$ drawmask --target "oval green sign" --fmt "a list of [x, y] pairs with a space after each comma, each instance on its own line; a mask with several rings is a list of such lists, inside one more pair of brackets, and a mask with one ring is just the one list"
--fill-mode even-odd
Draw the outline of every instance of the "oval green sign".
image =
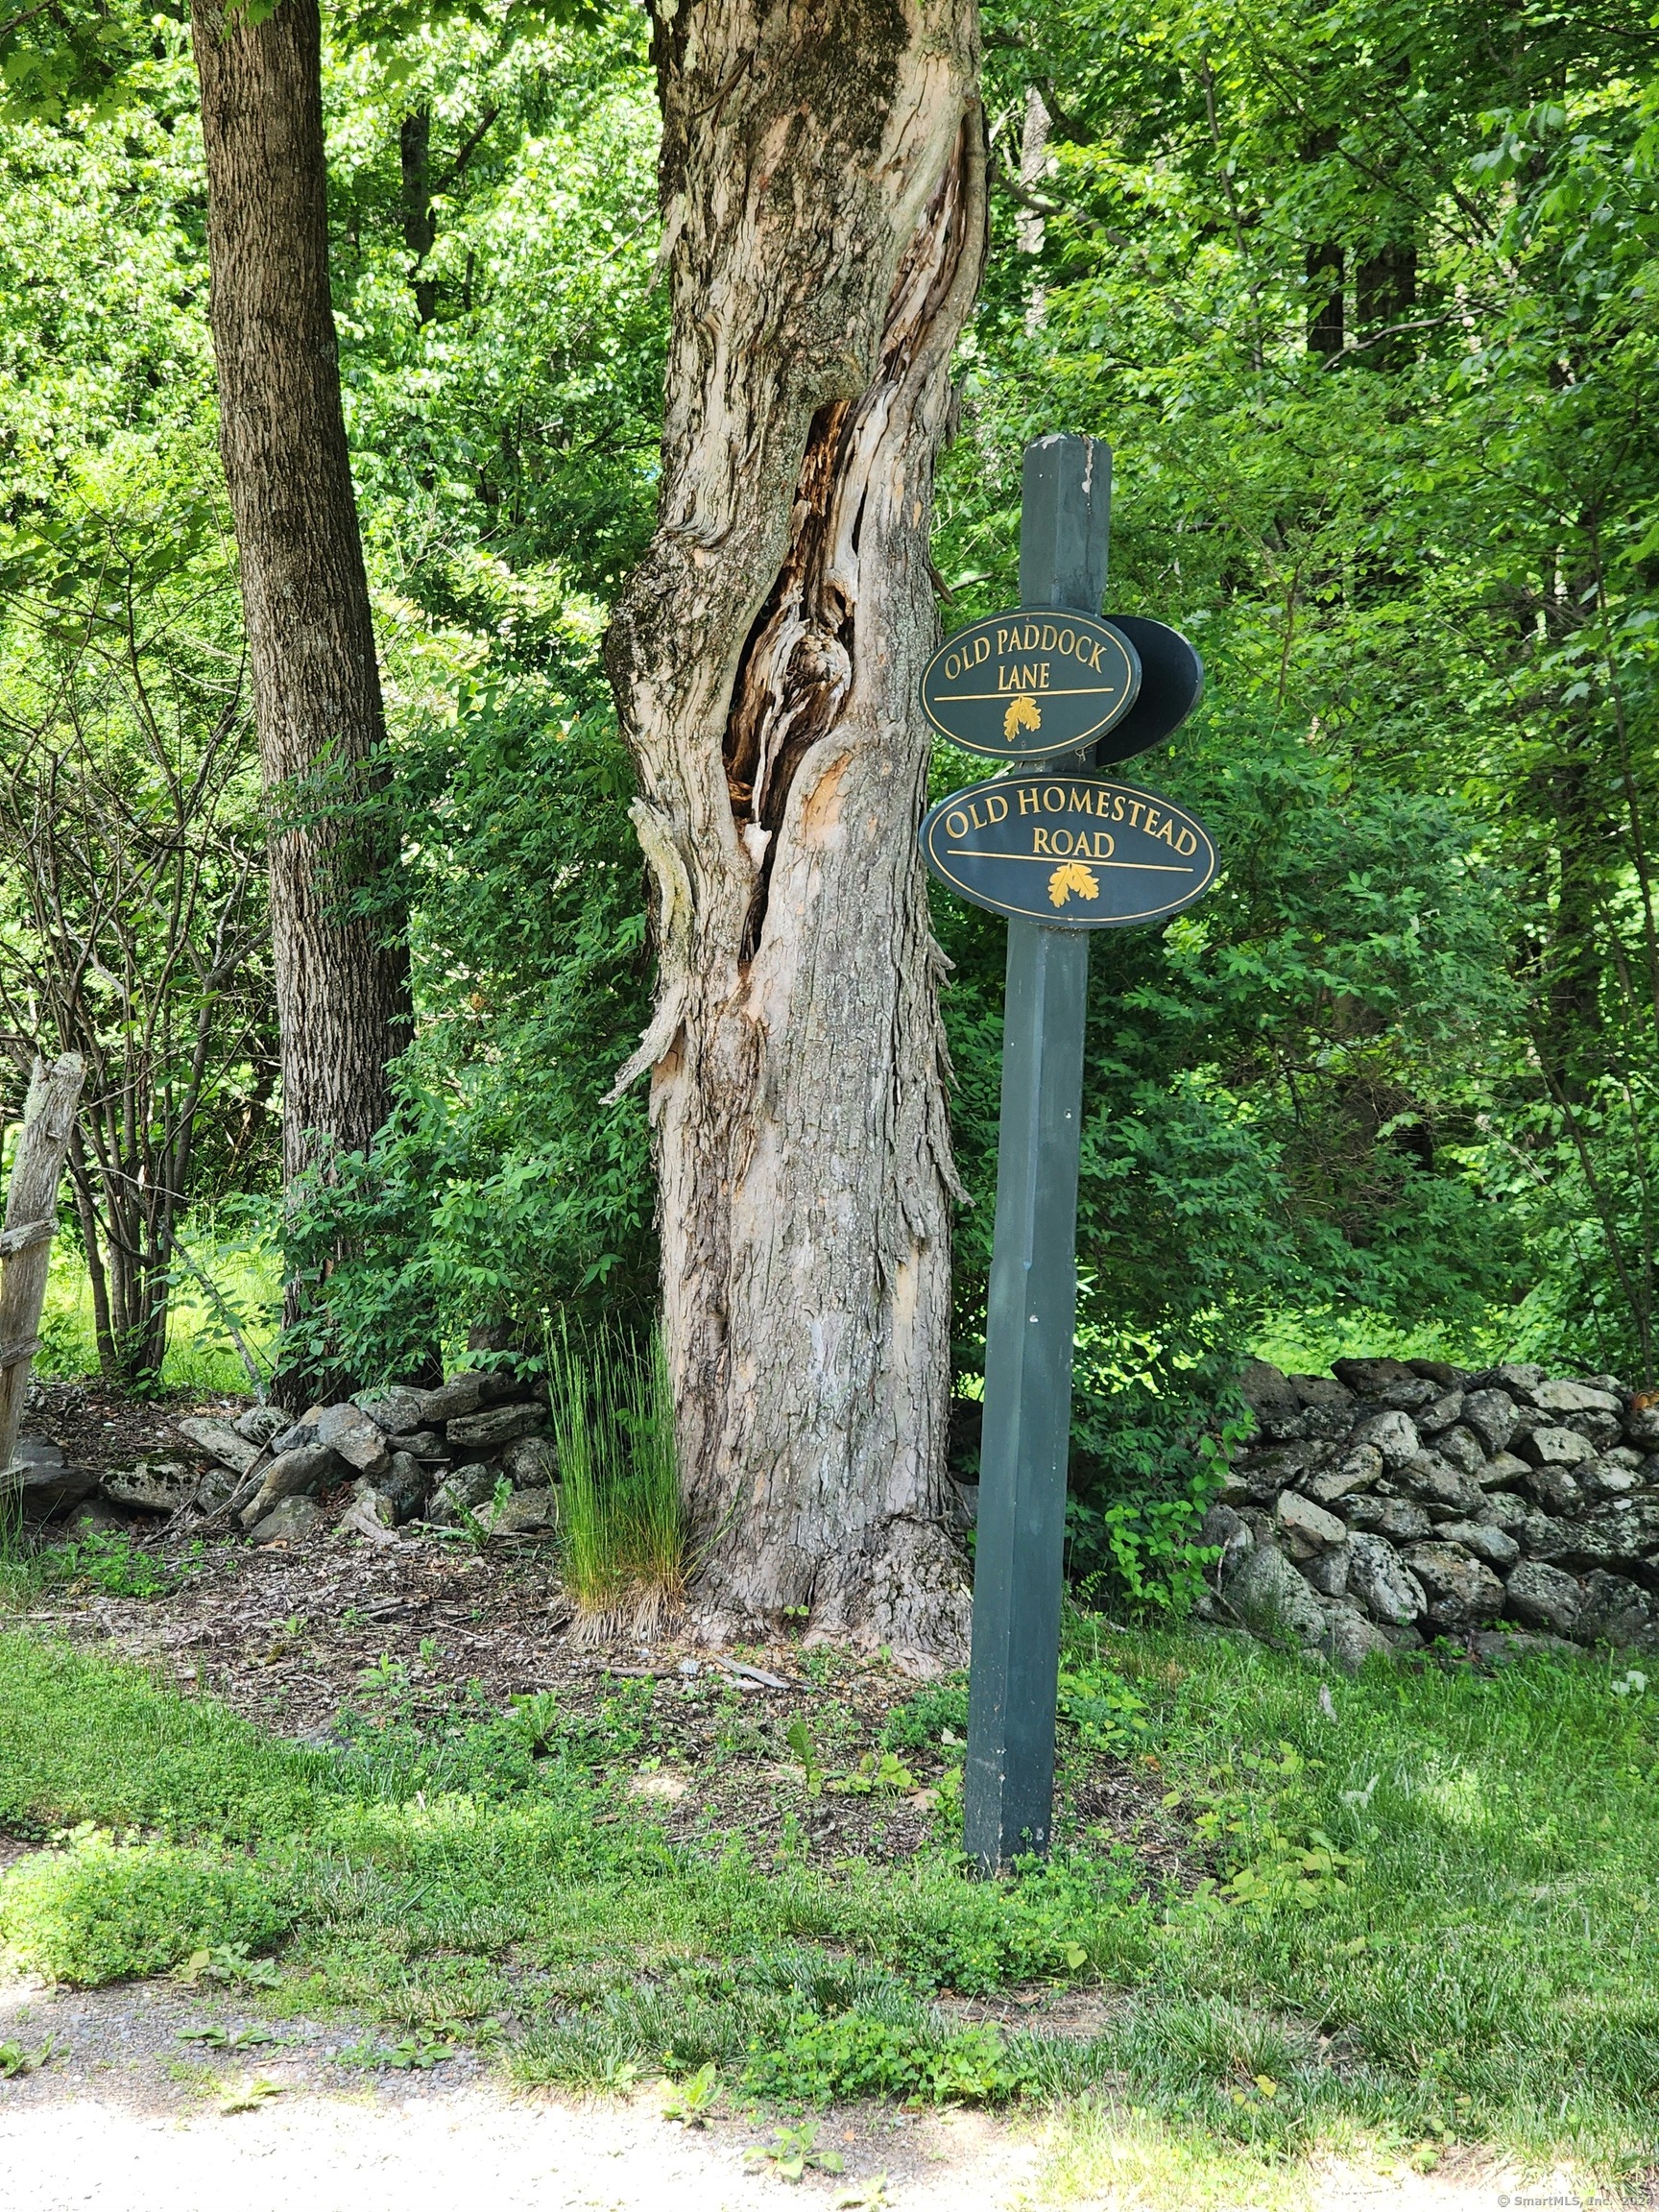
[[1214, 879], [1218, 861], [1212, 838], [1197, 818], [1161, 794], [1102, 778], [1047, 775], [1038, 771], [993, 779], [954, 792], [929, 809], [919, 830], [922, 849], [929, 872], [960, 895], [986, 910], [1053, 926], [1094, 928], [1150, 922], [1170, 916], [1196, 901]]
[[921, 697], [930, 725], [963, 750], [1001, 758], [1040, 757], [1077, 751], [1113, 727], [1133, 707], [1142, 680], [1141, 659], [1129, 639], [1104, 621], [1062, 610], [1016, 609], [987, 618], [958, 632], [942, 645], [924, 673]]

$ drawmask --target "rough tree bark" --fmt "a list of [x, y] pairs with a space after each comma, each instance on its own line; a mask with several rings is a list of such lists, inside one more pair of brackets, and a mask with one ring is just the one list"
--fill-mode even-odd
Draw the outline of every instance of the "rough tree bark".
[[[407, 1044], [410, 1007], [406, 933], [389, 836], [358, 804], [371, 794], [384, 720], [373, 626], [341, 403], [337, 345], [330, 301], [318, 0], [284, 0], [257, 25], [212, 0], [194, 0], [193, 28], [207, 166], [211, 317], [220, 403], [220, 442], [235, 524], [263, 779], [270, 798], [270, 889], [280, 1034], [285, 1181], [333, 1153], [363, 1149], [390, 1113], [388, 1064]], [[291, 1283], [285, 1306], [294, 1319], [301, 1290]]]
[[946, 1509], [950, 1163], [934, 950], [914, 838], [928, 757], [915, 689], [937, 633], [927, 552], [934, 460], [950, 414], [950, 353], [976, 293], [984, 246], [984, 164], [973, 0], [657, 0], [654, 47], [664, 122], [661, 178], [672, 325], [659, 529], [617, 611], [607, 657], [642, 789], [634, 817], [654, 875], [661, 983], [655, 1019], [622, 1081], [651, 1066], [667, 1342], [675, 1380], [681, 1473], [703, 1553], [694, 1599], [711, 1638], [809, 1607], [814, 1627], [928, 1655], [963, 1650], [969, 1600]]

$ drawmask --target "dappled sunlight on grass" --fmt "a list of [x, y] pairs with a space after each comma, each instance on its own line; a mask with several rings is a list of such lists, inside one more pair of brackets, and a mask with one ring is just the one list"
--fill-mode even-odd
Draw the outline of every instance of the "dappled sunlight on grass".
[[[1112, 1633], [1071, 1617], [1066, 1667], [1134, 1711], [1117, 1763], [1150, 1779], [1186, 1839], [1181, 1878], [1152, 1873], [1125, 1844], [1076, 1843], [1004, 1884], [970, 1879], [943, 1801], [932, 1844], [893, 1864], [811, 1850], [800, 1832], [751, 1841], [710, 1832], [673, 1839], [633, 1787], [662, 1715], [644, 1681], [589, 1714], [566, 1709], [556, 1695], [427, 1727], [387, 1714], [341, 1718], [330, 1751], [302, 1750], [99, 1657], [0, 1634], [0, 1824], [32, 1832], [88, 1818], [211, 1854], [251, 1847], [291, 1921], [274, 2009], [350, 2004], [388, 2023], [472, 2016], [512, 2000], [511, 2065], [521, 2080], [594, 2088], [713, 2066], [729, 2091], [814, 2104], [873, 2095], [1068, 2111], [1049, 2150], [1056, 2189], [1077, 2202], [1293, 2207], [1310, 2201], [1315, 2155], [1413, 2159], [1579, 2156], [1612, 2176], [1647, 2152], [1659, 2071], [1659, 1943], [1647, 1904], [1659, 1839], [1659, 1755], [1645, 1696], [1615, 1697], [1594, 1661], [1532, 1662], [1490, 1677], [1454, 1660], [1344, 1680], [1255, 1646], [1206, 1635]], [[1023, 2007], [1067, 1993], [1104, 1997], [1086, 2028], [1040, 2033]], [[943, 1709], [935, 1691], [900, 1710], [932, 1743]]]
[[[195, 1216], [186, 1226], [186, 1243], [197, 1265], [213, 1286], [213, 1296], [183, 1267], [171, 1299], [168, 1345], [160, 1380], [161, 1388], [205, 1396], [247, 1393], [252, 1382], [228, 1327], [228, 1316], [242, 1336], [262, 1378], [268, 1377], [279, 1322], [281, 1291], [279, 1258], [263, 1240], [220, 1240], [210, 1216]], [[43, 1377], [64, 1379], [97, 1375], [99, 1368], [90, 1283], [82, 1254], [67, 1237], [55, 1242], [40, 1332], [42, 1349], [35, 1364]]]
[[1135, 2107], [1122, 2108], [1087, 2097], [1058, 2114], [1051, 2126], [1037, 2181], [1041, 2201], [1090, 2208], [1090, 2212], [1309, 2212], [1312, 2202], [1310, 2172], [1303, 2163], [1265, 2159]]

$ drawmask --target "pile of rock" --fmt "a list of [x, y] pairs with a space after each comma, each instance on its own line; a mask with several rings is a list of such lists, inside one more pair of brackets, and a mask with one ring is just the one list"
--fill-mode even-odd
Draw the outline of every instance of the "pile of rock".
[[431, 1389], [397, 1384], [309, 1408], [299, 1416], [256, 1406], [233, 1420], [193, 1416], [176, 1425], [190, 1453], [158, 1455], [101, 1476], [68, 1465], [56, 1446], [26, 1438], [17, 1455], [25, 1520], [71, 1523], [103, 1503], [130, 1513], [177, 1515], [242, 1528], [255, 1545], [308, 1535], [337, 1506], [341, 1529], [385, 1543], [397, 1527], [413, 1521], [452, 1527], [469, 1519], [492, 1536], [550, 1527], [557, 1522], [557, 1462], [545, 1396], [512, 1379], [469, 1370]]
[[1200, 1609], [1210, 1618], [1318, 1650], [1341, 1667], [1448, 1636], [1488, 1654], [1568, 1647], [1659, 1650], [1659, 1404], [1609, 1375], [1553, 1380], [1538, 1365], [1506, 1364], [1477, 1372], [1431, 1360], [1341, 1359], [1331, 1376], [1290, 1375], [1255, 1361], [1243, 1381], [1258, 1426], [1205, 1523], [1204, 1541], [1222, 1547], [1213, 1591]]

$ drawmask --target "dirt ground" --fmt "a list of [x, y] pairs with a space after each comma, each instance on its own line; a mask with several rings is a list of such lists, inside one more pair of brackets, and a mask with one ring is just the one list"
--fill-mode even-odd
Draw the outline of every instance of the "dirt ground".
[[[0, 2083], [0, 2200], [9, 2212], [781, 2212], [783, 2206], [889, 2205], [896, 2212], [1104, 2212], [1146, 2201], [1132, 2164], [1115, 2180], [1110, 2141], [1083, 2172], [1051, 2121], [962, 2112], [912, 2115], [874, 2106], [840, 2111], [819, 2123], [815, 2146], [841, 2158], [843, 2171], [787, 2182], [756, 2152], [775, 2131], [745, 2115], [719, 2115], [696, 2130], [663, 2119], [661, 2087], [592, 2102], [504, 2090], [469, 2053], [423, 2072], [364, 2072], [350, 2062], [363, 2031], [346, 2022], [265, 2021], [254, 2008], [154, 1984], [77, 1994], [0, 1983], [0, 2040], [36, 2050], [50, 2039], [60, 2054], [34, 2073]], [[1477, 2163], [1427, 2176], [1324, 2162], [1234, 2197], [1204, 2190], [1206, 2212], [1301, 2203], [1311, 2212], [1503, 2212], [1511, 2205], [1588, 2206], [1559, 2174], [1525, 2180]], [[240, 2049], [205, 2046], [180, 2032], [208, 2026], [246, 2039]], [[1178, 2176], [1150, 2199], [1169, 2212], [1185, 2212]]]
[[[236, 1538], [193, 1541], [187, 1528], [164, 1532], [159, 1518], [128, 1515], [129, 1527], [180, 1577], [171, 1596], [114, 1598], [84, 1582], [49, 1592], [24, 1617], [33, 1627], [144, 1661], [187, 1694], [207, 1693], [276, 1735], [324, 1742], [344, 1707], [427, 1723], [462, 1710], [475, 1718], [540, 1691], [554, 1691], [565, 1711], [587, 1716], [652, 1682], [651, 1718], [665, 1770], [653, 1789], [671, 1837], [706, 1830], [767, 1846], [792, 1811], [812, 1852], [902, 1860], [927, 1840], [937, 1753], [904, 1751], [918, 1790], [802, 1797], [777, 1789], [780, 1768], [800, 1773], [783, 1733], [802, 1718], [826, 1767], [850, 1766], [873, 1746], [889, 1713], [919, 1685], [882, 1661], [781, 1644], [713, 1655], [683, 1639], [583, 1648], [559, 1588], [550, 1537], [504, 1536], [480, 1549], [461, 1537], [408, 1528], [383, 1550], [324, 1530], [298, 1547], [251, 1548]], [[1154, 1884], [1191, 1885], [1206, 1870], [1202, 1855], [1165, 1814], [1156, 1767], [1089, 1756], [1061, 1773], [1056, 1836], [1129, 1842]], [[237, 1403], [156, 1406], [107, 1395], [86, 1384], [47, 1383], [34, 1401], [30, 1424], [82, 1465], [104, 1468], [180, 1447], [173, 1423], [190, 1411], [234, 1413]]]
[[[718, 2117], [695, 2131], [662, 2120], [660, 2090], [589, 2104], [503, 2091], [474, 2056], [464, 2053], [425, 2073], [368, 2072], [350, 2063], [364, 2032], [349, 2023], [265, 2022], [245, 2004], [214, 2003], [164, 1984], [76, 1994], [0, 1984], [0, 2039], [36, 2050], [50, 2038], [64, 2055], [27, 2077], [0, 2084], [0, 2196], [10, 2212], [416, 2212], [416, 2208], [621, 2208], [673, 2206], [676, 2212], [749, 2212], [780, 2202], [779, 2179], [745, 2152], [772, 2132], [740, 2117]], [[887, 2176], [886, 2198], [918, 2211], [1006, 2203], [1037, 2165], [1030, 2132], [960, 2115], [914, 2117], [873, 2107], [836, 2115], [820, 2126], [817, 2143], [844, 2160], [844, 2172], [803, 2192], [819, 2203]], [[216, 2049], [180, 2036], [204, 2025], [272, 2040]], [[224, 2093], [263, 2080], [272, 2089], [248, 2110], [223, 2111]]]

